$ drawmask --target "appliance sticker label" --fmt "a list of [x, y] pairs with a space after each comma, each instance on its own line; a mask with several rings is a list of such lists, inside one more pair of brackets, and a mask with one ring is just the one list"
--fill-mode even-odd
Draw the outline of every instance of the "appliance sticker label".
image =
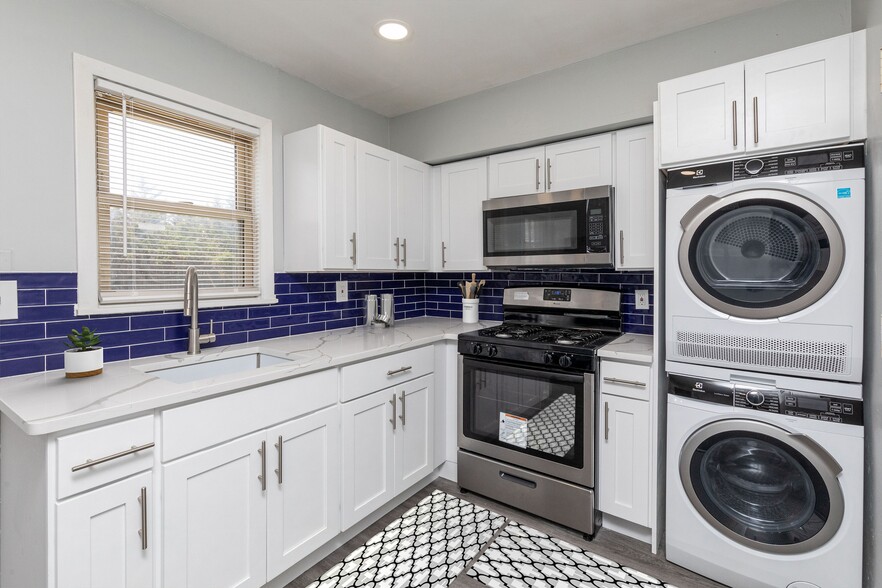
[[851, 189], [849, 188], [838, 188], [837, 191], [837, 198], [841, 199], [844, 198], [850, 198], [851, 196]]
[[529, 300], [529, 293], [525, 291], [515, 291], [513, 296], [514, 300]]
[[527, 437], [528, 419], [504, 412], [500, 412], [499, 419], [499, 441], [511, 445], [523, 448], [527, 447]]

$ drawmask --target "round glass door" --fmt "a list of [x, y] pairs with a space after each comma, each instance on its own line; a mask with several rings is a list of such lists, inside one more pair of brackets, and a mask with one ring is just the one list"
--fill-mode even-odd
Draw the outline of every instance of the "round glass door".
[[733, 421], [730, 427], [719, 428], [719, 422], [698, 432], [684, 446], [680, 464], [681, 480], [692, 503], [704, 518], [730, 539], [758, 550], [776, 553], [801, 553], [816, 548], [832, 537], [841, 522], [843, 510], [841, 489], [836, 478], [838, 464], [826, 453], [821, 454], [809, 444], [803, 446], [802, 436], [794, 436], [773, 426], [751, 421]]
[[711, 307], [731, 315], [747, 318], [776, 318], [805, 309], [826, 294], [838, 278], [844, 259], [844, 243], [837, 226], [829, 215], [809, 200], [794, 193], [777, 190], [749, 190], [724, 197], [703, 199], [687, 216], [692, 218], [684, 229], [680, 252], [680, 268], [685, 281], [696, 296]]

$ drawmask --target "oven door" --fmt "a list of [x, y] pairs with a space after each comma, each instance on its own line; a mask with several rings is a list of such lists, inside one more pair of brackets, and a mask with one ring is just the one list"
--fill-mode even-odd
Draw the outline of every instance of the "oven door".
[[526, 368], [500, 362], [463, 358], [461, 398], [459, 404], [459, 448], [480, 454], [588, 487], [594, 486], [594, 450], [593, 433], [594, 411], [594, 374], [574, 374], [548, 369]]

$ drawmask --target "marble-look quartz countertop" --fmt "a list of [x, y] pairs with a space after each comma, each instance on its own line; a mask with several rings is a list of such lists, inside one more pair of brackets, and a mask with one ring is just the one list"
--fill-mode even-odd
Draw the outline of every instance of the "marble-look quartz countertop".
[[653, 337], [650, 335], [634, 334], [625, 334], [598, 350], [598, 356], [602, 358], [614, 359], [651, 364], [653, 360]]
[[[11, 377], [0, 379], [0, 411], [29, 435], [47, 434], [207, 398], [429, 344], [444, 340], [455, 340], [458, 334], [498, 324], [489, 322], [465, 324], [460, 320], [426, 317], [397, 322], [394, 328], [355, 327], [222, 347], [206, 347], [200, 356], [189, 356], [183, 353], [104, 364], [104, 374], [83, 379], [67, 379], [61, 370]], [[187, 383], [175, 383], [146, 372], [190, 363], [211, 361], [221, 355], [239, 355], [257, 351], [296, 359], [290, 362]]]

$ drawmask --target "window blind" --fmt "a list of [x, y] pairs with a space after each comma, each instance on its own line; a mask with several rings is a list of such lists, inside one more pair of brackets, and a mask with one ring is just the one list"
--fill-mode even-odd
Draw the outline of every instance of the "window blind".
[[259, 227], [255, 196], [255, 156], [258, 143], [256, 134], [245, 131], [233, 120], [226, 126], [218, 116], [202, 117], [122, 91], [95, 86], [99, 301], [104, 304], [181, 299], [186, 267], [196, 266], [200, 280], [200, 298], [215, 298], [259, 296]]

